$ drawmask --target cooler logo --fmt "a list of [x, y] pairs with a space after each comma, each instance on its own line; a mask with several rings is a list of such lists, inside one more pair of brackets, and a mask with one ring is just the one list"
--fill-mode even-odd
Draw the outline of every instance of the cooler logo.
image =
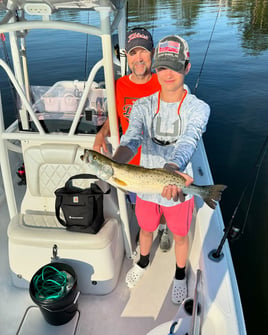
[[73, 203], [79, 203], [79, 197], [77, 196], [73, 196]]
[[165, 53], [167, 52], [179, 54], [180, 48], [180, 43], [179, 43], [175, 41], [164, 41], [159, 44], [159, 53]]

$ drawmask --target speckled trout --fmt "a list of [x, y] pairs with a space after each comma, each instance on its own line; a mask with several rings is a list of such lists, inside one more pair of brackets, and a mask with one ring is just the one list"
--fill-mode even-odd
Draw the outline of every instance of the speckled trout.
[[207, 205], [213, 209], [216, 208], [217, 201], [220, 201], [222, 192], [226, 189], [226, 185], [210, 185], [200, 186], [192, 184], [186, 187], [185, 184], [185, 178], [179, 174], [162, 168], [154, 168], [150, 169], [139, 166], [126, 164], [118, 163], [107, 157], [95, 151], [91, 150], [85, 149], [84, 154], [81, 158], [85, 163], [89, 163], [93, 169], [95, 174], [101, 179], [106, 181], [112, 185], [125, 191], [137, 193], [162, 193], [164, 186], [171, 185], [175, 185], [182, 190], [184, 194], [189, 194], [201, 197]]

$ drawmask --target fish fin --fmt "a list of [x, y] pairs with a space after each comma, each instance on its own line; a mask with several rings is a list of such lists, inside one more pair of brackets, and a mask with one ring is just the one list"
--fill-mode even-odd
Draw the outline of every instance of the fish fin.
[[112, 178], [117, 185], [118, 183], [118, 186], [128, 186], [126, 185], [128, 184], [123, 181], [115, 177]]
[[215, 209], [217, 205], [217, 202], [221, 200], [221, 196], [223, 191], [228, 187], [225, 185], [218, 184], [218, 185], [203, 186], [206, 187], [208, 191], [206, 195], [203, 198], [204, 201], [210, 208]]

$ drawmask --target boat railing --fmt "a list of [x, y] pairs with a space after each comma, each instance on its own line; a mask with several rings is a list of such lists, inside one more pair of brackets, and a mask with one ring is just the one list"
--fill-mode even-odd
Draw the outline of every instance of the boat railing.
[[192, 317], [191, 326], [191, 330], [189, 335], [199, 335], [200, 333], [200, 325], [201, 327], [200, 321], [200, 317], [197, 315], [200, 314], [199, 307], [200, 307], [199, 302], [199, 287], [201, 283], [201, 271], [199, 268], [197, 271], [196, 279], [196, 283], [194, 295], [193, 306]]
[[184, 334], [195, 335], [199, 335], [201, 328], [200, 315], [201, 311], [200, 296], [199, 291], [201, 280], [201, 271], [202, 270], [198, 269], [196, 275], [196, 282], [195, 286], [194, 297], [189, 297], [185, 299], [181, 304], [173, 320], [172, 320], [168, 335], [179, 335]]
[[[6, 62], [1, 59], [0, 60], [0, 65], [6, 73], [8, 77], [12, 83], [23, 104], [27, 110], [30, 115], [40, 134], [44, 134], [45, 132], [32, 108], [32, 107], [25, 94], [23, 90], [15, 77], [15, 76], [10, 68], [6, 63]], [[21, 121], [24, 123], [24, 120]]]
[[[107, 91], [107, 107], [109, 116], [111, 133], [110, 142], [114, 145], [118, 145], [118, 124], [115, 111], [114, 90], [113, 58], [111, 36], [114, 31], [120, 27], [125, 25], [125, 1], [122, 0], [115, 5], [112, 1], [107, 1], [103, 2], [103, 7], [93, 2], [85, 2], [81, 4], [81, 9], [92, 9], [99, 13], [100, 25], [93, 25], [74, 22], [70, 22], [62, 20], [53, 21], [53, 17], [48, 19], [42, 16], [40, 21], [40, 13], [31, 12], [27, 14], [35, 16], [35, 20], [28, 20], [28, 18], [21, 20], [17, 20], [14, 13], [15, 9], [19, 6], [19, 2], [15, 1], [12, 8], [7, 7], [7, 13], [0, 22], [0, 33], [9, 33], [12, 44], [13, 51], [12, 55], [15, 74], [19, 84], [16, 88], [22, 101], [22, 105], [29, 113], [33, 121], [37, 124], [37, 128], [40, 134], [45, 134], [41, 126], [36, 119], [32, 109], [29, 105], [29, 101], [26, 101], [25, 96], [22, 92], [24, 91], [27, 97], [26, 89], [22, 89], [26, 81], [23, 75], [26, 76], [25, 69], [21, 69], [21, 54], [17, 46], [18, 37], [17, 32], [21, 32], [19, 39], [23, 40], [26, 36], [22, 35], [24, 31], [40, 29], [65, 30], [92, 35], [100, 37], [103, 51], [103, 58], [97, 63], [96, 63], [89, 76], [86, 90], [89, 90], [92, 79], [102, 65], [104, 70], [105, 84]], [[86, 99], [86, 92], [84, 94], [80, 102], [77, 113], [70, 130], [69, 135], [74, 135], [83, 106]], [[120, 48], [124, 45], [124, 37], [122, 33], [118, 35]], [[55, 4], [54, 10], [66, 9], [64, 4]], [[23, 109], [20, 113], [27, 127], [27, 113], [23, 114]], [[6, 72], [9, 72], [5, 64], [2, 64]], [[9, 78], [12, 78], [12, 74], [9, 73]], [[27, 6], [23, 9], [27, 12]], [[73, 8], [80, 10], [77, 6]]]
[[79, 121], [85, 105], [88, 95], [97, 72], [103, 65], [103, 60], [100, 60], [100, 61], [96, 63], [90, 72], [89, 76], [85, 84], [84, 90], [77, 109], [74, 119], [73, 119], [71, 127], [69, 131], [69, 135], [74, 135], [75, 132], [77, 128], [78, 124]]
[[[71, 126], [68, 133], [69, 136], [75, 134], [76, 130], [82, 114], [84, 110], [89, 94], [91, 88], [96, 74], [103, 65], [103, 60], [101, 60], [95, 64], [92, 69], [89, 75], [87, 80], [84, 84], [83, 91], [78, 104], [76, 112], [75, 110], [74, 118], [72, 119]], [[26, 96], [26, 95], [18, 82], [9, 66], [0, 58], [0, 66], [3, 68], [14, 87], [22, 102], [22, 104], [26, 109], [29, 114], [32, 121], [40, 134], [44, 134], [45, 132], [34, 110], [32, 105]], [[22, 123], [22, 130], [29, 130], [28, 115], [24, 115], [23, 113], [20, 113], [20, 120]]]

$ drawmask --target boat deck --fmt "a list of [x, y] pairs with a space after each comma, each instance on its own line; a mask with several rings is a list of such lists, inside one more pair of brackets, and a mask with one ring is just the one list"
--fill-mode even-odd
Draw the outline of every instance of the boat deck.
[[[117, 287], [110, 293], [106, 295], [79, 294], [78, 302], [78, 313], [69, 323], [61, 326], [52, 326], [45, 321], [40, 310], [32, 301], [28, 290], [14, 287], [11, 282], [10, 271], [8, 263], [8, 245], [7, 236], [8, 212], [5, 202], [1, 203], [1, 249], [0, 288], [2, 295], [0, 302], [0, 311], [9, 311], [1, 321], [1, 329], [5, 331], [5, 335], [18, 334], [23, 335], [42, 334], [96, 334], [100, 332], [110, 334], [145, 334], [158, 325], [172, 319], [179, 308], [171, 302], [171, 291], [175, 260], [173, 248], [164, 253], [160, 250], [157, 235], [154, 241], [151, 254], [152, 258], [151, 266], [141, 282], [134, 289], [129, 289], [124, 282], [125, 275], [131, 266], [133, 261], [125, 257], [123, 263]], [[131, 235], [136, 237], [137, 224], [133, 221], [134, 230]], [[20, 186], [21, 191], [25, 187]], [[24, 265], [27, 266], [27, 258]], [[132, 220], [135, 221], [135, 215]]]

